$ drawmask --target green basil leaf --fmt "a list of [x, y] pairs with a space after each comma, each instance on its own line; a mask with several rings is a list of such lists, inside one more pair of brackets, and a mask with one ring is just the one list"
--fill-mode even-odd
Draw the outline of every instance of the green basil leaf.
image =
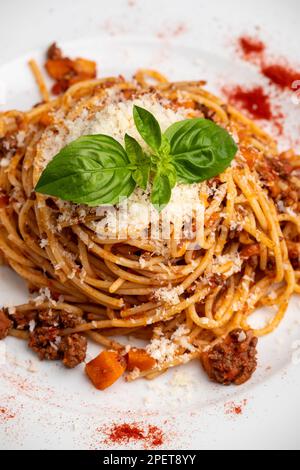
[[159, 150], [159, 154], [164, 158], [169, 157], [171, 150], [171, 146], [169, 141], [165, 135], [162, 135], [161, 145]]
[[146, 191], [149, 178], [150, 170], [150, 166], [144, 166], [137, 169], [133, 172], [132, 176], [137, 185], [144, 190]]
[[81, 137], [63, 148], [51, 161], [43, 172], [35, 188], [37, 192], [57, 197], [69, 201], [94, 206], [104, 204], [115, 204], [119, 202], [120, 198], [129, 197], [135, 187], [135, 183], [132, 177], [132, 170], [127, 154], [121, 145], [114, 138], [104, 135], [93, 135]]
[[151, 159], [145, 155], [142, 148], [138, 142], [132, 137], [125, 133], [125, 148], [130, 162], [137, 168], [133, 170], [132, 176], [134, 180], [138, 185], [140, 187], [145, 190], [147, 187], [147, 183], [148, 183], [151, 165]]
[[175, 166], [171, 163], [168, 163], [165, 167], [164, 173], [165, 171], [165, 173], [168, 177], [171, 188], [172, 190], [176, 184], [177, 180], [177, 174]]
[[163, 174], [157, 173], [154, 178], [153, 183], [151, 195], [151, 202], [160, 213], [170, 200], [172, 188], [171, 189], [170, 181], [167, 174]]
[[168, 128], [165, 134], [170, 143], [172, 160], [176, 170], [179, 182], [189, 184], [206, 180], [211, 178], [223, 172], [230, 164], [236, 154], [238, 149], [233, 139], [227, 131], [213, 122], [207, 119], [195, 118], [177, 122]]
[[135, 105], [133, 109], [133, 114], [135, 125], [138, 131], [144, 140], [149, 146], [153, 151], [158, 152], [160, 148], [162, 139], [161, 130], [158, 122], [154, 116], [150, 112], [143, 108], [139, 107]]

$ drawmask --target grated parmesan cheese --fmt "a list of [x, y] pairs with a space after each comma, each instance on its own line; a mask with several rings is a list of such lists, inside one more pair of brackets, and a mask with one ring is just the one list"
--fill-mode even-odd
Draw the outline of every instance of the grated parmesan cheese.
[[190, 374], [186, 373], [185, 371], [177, 370], [174, 374], [172, 378], [169, 382], [169, 384], [173, 387], [182, 387], [187, 388], [185, 387], [190, 387], [193, 382]]
[[284, 201], [280, 200], [276, 202], [277, 206], [277, 207], [280, 213], [285, 213], [291, 216], [297, 216], [296, 212], [290, 207], [286, 207], [284, 203]]
[[9, 157], [4, 157], [6, 158], [2, 158], [0, 161], [0, 167], [4, 168], [8, 167], [11, 161], [11, 158]]
[[34, 373], [38, 372], [37, 362], [32, 360], [29, 360], [28, 363], [26, 370], [29, 372]]
[[238, 253], [228, 253], [230, 254], [220, 255], [214, 258], [211, 267], [211, 272], [215, 274], [219, 274], [220, 271], [219, 268], [229, 262], [233, 263], [230, 269], [224, 273], [222, 274], [228, 277], [229, 277], [236, 273], [240, 272], [242, 268], [243, 261]]
[[35, 330], [36, 324], [35, 320], [30, 320], [29, 325], [29, 330], [31, 333]]
[[38, 291], [39, 293], [32, 298], [33, 302], [38, 306], [45, 302], [49, 302], [53, 305], [57, 305], [56, 304], [55, 300], [52, 299], [50, 289], [46, 287], [47, 288], [42, 288]]
[[9, 315], [15, 315], [16, 313], [16, 307], [8, 307], [8, 311]]
[[65, 126], [60, 126], [54, 131], [51, 130], [47, 131], [47, 138], [43, 146], [42, 150], [44, 162], [44, 166], [67, 144], [84, 135], [105, 134], [113, 137], [123, 145], [124, 140], [124, 136], [126, 132], [133, 137], [146, 149], [145, 143], [138, 132], [134, 123], [133, 116], [133, 105], [135, 104], [148, 110], [156, 117], [160, 124], [162, 131], [164, 131], [174, 122], [185, 119], [188, 115], [189, 110], [182, 108], [175, 111], [165, 106], [169, 102], [158, 98], [156, 94], [146, 94], [133, 100], [120, 101], [120, 97], [119, 90], [112, 88], [107, 91], [107, 102], [99, 101], [99, 110], [91, 118], [87, 109], [83, 109], [79, 117], [74, 120], [65, 119], [61, 112], [56, 114], [56, 120], [62, 119]]
[[143, 269], [147, 266], [147, 262], [143, 256], [140, 256], [139, 261], [139, 262], [141, 269]]
[[54, 265], [54, 270], [56, 271], [61, 270], [64, 264], [65, 263], [58, 263]]
[[273, 300], [277, 299], [277, 293], [275, 291], [271, 291], [268, 295], [268, 298], [271, 300]]
[[85, 277], [86, 279], [87, 274], [86, 270], [83, 268], [81, 268], [79, 276], [80, 280], [80, 282], [82, 285], [85, 281]]
[[41, 239], [39, 244], [41, 248], [46, 248], [44, 247], [48, 246], [48, 240], [46, 239]]
[[157, 301], [165, 303], [171, 305], [175, 305], [181, 302], [179, 297], [183, 292], [181, 286], [176, 286], [178, 287], [170, 288], [162, 288], [156, 289], [154, 293], [154, 297]]
[[23, 146], [25, 142], [26, 132], [22, 130], [20, 130], [16, 135], [17, 146], [19, 147], [19, 148]]
[[[157, 240], [157, 254], [168, 255], [168, 245], [162, 241], [170, 239], [170, 222], [172, 222], [174, 239], [182, 239], [182, 231], [189, 233], [192, 220], [196, 213], [200, 218], [204, 219], [204, 206], [199, 200], [199, 192], [202, 184], [184, 185], [178, 184], [173, 190], [170, 202], [160, 215], [150, 202], [150, 188], [144, 191], [137, 187], [131, 196], [115, 206], [102, 206], [95, 209], [97, 217], [101, 217], [100, 221], [90, 223], [90, 228], [102, 237], [125, 239], [131, 238], [144, 238], [149, 236], [148, 230], [151, 226], [151, 240]], [[149, 110], [159, 122], [163, 132], [173, 123], [188, 118], [189, 109], [180, 108], [175, 111], [168, 106], [168, 100], [160, 98], [155, 94], [146, 94], [133, 100], [122, 100], [118, 89], [111, 88], [107, 93], [105, 98], [99, 99], [99, 110], [92, 115], [84, 108], [79, 117], [73, 121], [68, 119], [60, 112], [56, 114], [56, 121], [62, 123], [54, 130], [46, 131], [41, 150], [43, 168], [65, 145], [84, 135], [105, 134], [111, 136], [123, 144], [125, 132], [129, 134], [136, 139], [146, 151], [147, 147], [137, 130], [133, 118], [133, 105], [135, 104]], [[74, 214], [74, 204], [58, 200], [57, 203], [61, 211], [56, 228], [60, 231], [64, 225], [69, 223]], [[76, 216], [82, 219], [87, 215], [86, 208], [80, 206]], [[87, 239], [85, 243], [92, 248]]]
[[257, 301], [257, 295], [254, 293], [250, 293], [249, 297], [248, 297], [246, 302], [247, 304], [250, 308], [254, 308], [255, 305]]
[[133, 380], [137, 379], [140, 375], [140, 369], [136, 367], [128, 374], [128, 378], [129, 378]]
[[[195, 348], [189, 341], [188, 335], [190, 331], [185, 325], [180, 325], [173, 333], [170, 338], [166, 338], [162, 333], [161, 329], [157, 328], [155, 329], [155, 333], [157, 337], [152, 339], [146, 347], [147, 353], [157, 361], [159, 367], [163, 365], [163, 364], [172, 362], [178, 354], [180, 349], [183, 348], [190, 352], [194, 352]], [[184, 361], [185, 357], [188, 362], [189, 356], [187, 353], [186, 357], [184, 354], [180, 356]]]
[[74, 279], [74, 278], [76, 274], [76, 270], [74, 269], [73, 268], [70, 274], [68, 274], [68, 278], [71, 280]]
[[132, 347], [130, 344], [127, 344], [124, 348], [123, 353], [121, 354], [125, 355], [128, 354]]
[[238, 342], [240, 343], [244, 342], [247, 338], [247, 336], [245, 332], [243, 331], [242, 330], [239, 334], [238, 338]]

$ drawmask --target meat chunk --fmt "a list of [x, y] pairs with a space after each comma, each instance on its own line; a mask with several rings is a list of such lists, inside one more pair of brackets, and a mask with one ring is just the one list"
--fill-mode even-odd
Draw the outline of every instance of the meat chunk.
[[68, 336], [62, 337], [59, 334], [59, 329], [54, 327], [38, 327], [30, 334], [29, 347], [35, 352], [36, 352], [41, 360], [47, 359], [48, 360], [61, 360], [66, 367], [73, 368], [82, 362], [83, 362], [86, 356], [87, 345], [87, 341], [84, 336], [77, 334], [73, 334]]
[[44, 326], [59, 326], [62, 328], [73, 328], [80, 324], [82, 320], [80, 316], [61, 310], [55, 310], [49, 309], [47, 310], [43, 310], [38, 313], [38, 321]]
[[260, 247], [258, 243], [254, 243], [246, 246], [242, 249], [240, 254], [241, 258], [246, 259], [248, 259], [252, 257], [260, 254]]
[[74, 328], [80, 324], [82, 323], [82, 318], [79, 316], [75, 314], [70, 313], [66, 311], [61, 311], [60, 314], [60, 322], [63, 328]]
[[257, 365], [257, 352], [256, 348], [258, 340], [251, 331], [246, 332], [241, 329], [235, 329], [222, 342], [216, 345], [208, 351], [203, 353], [201, 358], [202, 364], [210, 379], [216, 382], [226, 385], [234, 384], [239, 386], [249, 380], [256, 369]]
[[62, 58], [62, 52], [60, 48], [59, 48], [55, 42], [52, 44], [51, 44], [47, 51], [47, 59], [54, 60], [56, 60]]
[[82, 321], [81, 317], [66, 311], [60, 310], [54, 310], [50, 308], [43, 310], [38, 310], [38, 306], [36, 311], [35, 309], [23, 312], [16, 309], [16, 311], [11, 317], [14, 324], [15, 328], [23, 330], [28, 329], [30, 321], [34, 320], [40, 326], [46, 327], [65, 328], [73, 328], [80, 324]]
[[50, 309], [38, 311], [37, 318], [39, 322], [42, 326], [53, 327], [59, 327], [59, 313], [57, 310], [53, 310], [49, 308]]
[[36, 352], [41, 360], [47, 359], [48, 360], [56, 360], [60, 358], [60, 354], [59, 349], [60, 342], [59, 329], [52, 327], [38, 327], [30, 334], [28, 346], [35, 352]]
[[60, 351], [63, 355], [62, 361], [64, 365], [68, 368], [73, 368], [75, 367], [85, 360], [87, 348], [87, 339], [83, 336], [78, 334], [74, 334], [63, 338], [60, 347]]
[[10, 317], [12, 321], [15, 328], [21, 330], [25, 330], [29, 328], [29, 324], [32, 320], [36, 321], [37, 315], [36, 311], [32, 310], [33, 311], [26, 311], [24, 312], [16, 310], [16, 312], [15, 313], [10, 315]]
[[291, 164], [289, 160], [286, 156], [285, 153], [283, 153], [276, 158], [272, 158], [270, 161], [273, 168], [280, 177], [284, 178], [288, 178], [292, 172], [294, 168]]
[[4, 339], [8, 334], [9, 331], [12, 326], [12, 323], [6, 315], [3, 310], [0, 310], [0, 340]]

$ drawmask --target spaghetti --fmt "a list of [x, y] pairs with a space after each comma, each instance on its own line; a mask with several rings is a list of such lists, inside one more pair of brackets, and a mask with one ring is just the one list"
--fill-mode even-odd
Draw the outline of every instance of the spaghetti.
[[[118, 354], [98, 361], [98, 371], [112, 369], [112, 374], [97, 388], [105, 388], [124, 372], [129, 351], [140, 351], [134, 358], [126, 379], [133, 380], [139, 377], [153, 378], [170, 368], [204, 356], [204, 368], [217, 367], [220, 373], [225, 353], [237, 355], [244, 344], [255, 349], [254, 338], [265, 335], [277, 328], [283, 317], [292, 294], [300, 291], [300, 203], [300, 160], [292, 150], [279, 155], [276, 143], [253, 122], [202, 88], [203, 82], [170, 82], [158, 73], [141, 69], [129, 83], [123, 77], [84, 81], [73, 85], [63, 94], [50, 102], [39, 72], [37, 78], [45, 101], [28, 112], [9, 111], [0, 114], [0, 207], [0, 251], [6, 263], [28, 282], [30, 291], [35, 294], [28, 303], [4, 311], [10, 322], [9, 334], [26, 340], [41, 358], [60, 359], [71, 368], [84, 359], [87, 338]], [[193, 196], [201, 209], [192, 222], [192, 238], [175, 238], [172, 221], [170, 240], [153, 239], [131, 231], [123, 238], [108, 235], [109, 218], [103, 208], [90, 208], [60, 201], [55, 198], [35, 193], [34, 188], [45, 165], [65, 143], [86, 132], [86, 122], [91, 127], [111, 109], [131, 106], [140, 99], [158, 106], [171, 122], [178, 116], [208, 118], [226, 128], [239, 144], [239, 151], [231, 167], [214, 179], [193, 186]], [[262, 306], [273, 306], [277, 308], [272, 319], [263, 328], [252, 331], [250, 317], [253, 311]], [[241, 383], [249, 378], [255, 367], [239, 364], [243, 369], [242, 380], [229, 379], [210, 373], [211, 377], [223, 383]], [[130, 341], [117, 341], [116, 336], [144, 339], [148, 343], [144, 350], [136, 350]], [[248, 359], [256, 364], [253, 350], [248, 351]], [[175, 203], [181, 192], [175, 187]], [[215, 354], [215, 364], [209, 354], [212, 350]], [[229, 336], [236, 343], [232, 350]], [[36, 65], [32, 62], [32, 69], [36, 74]], [[131, 218], [131, 223], [137, 226], [137, 221]], [[116, 358], [118, 366], [111, 365]]]

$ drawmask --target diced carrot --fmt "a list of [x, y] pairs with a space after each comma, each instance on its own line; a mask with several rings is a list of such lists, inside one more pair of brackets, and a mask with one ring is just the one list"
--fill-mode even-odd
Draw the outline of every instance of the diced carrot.
[[126, 368], [125, 360], [118, 353], [114, 351], [104, 351], [94, 359], [87, 364], [86, 363], [85, 371], [89, 378], [97, 389], [102, 390], [106, 389], [119, 379], [123, 374], [125, 372]]
[[127, 370], [131, 371], [137, 368], [141, 371], [144, 371], [152, 369], [156, 364], [156, 363], [155, 359], [150, 356], [144, 349], [132, 349], [128, 352], [127, 357]]
[[96, 76], [96, 63], [93, 61], [81, 58], [78, 58], [73, 61], [73, 69], [76, 73], [77, 74], [83, 77], [90, 78], [95, 78]]
[[47, 54], [47, 58], [45, 66], [49, 76], [56, 81], [52, 88], [52, 94], [58, 95], [66, 91], [71, 86], [84, 80], [96, 78], [97, 71], [95, 62], [87, 59], [81, 58], [71, 59], [68, 57], [64, 57], [60, 48], [54, 43], [49, 47]]
[[63, 59], [48, 59], [45, 64], [46, 69], [51, 78], [58, 80], [65, 78], [67, 74], [73, 71], [73, 63], [70, 59], [66, 58], [61, 58]]

